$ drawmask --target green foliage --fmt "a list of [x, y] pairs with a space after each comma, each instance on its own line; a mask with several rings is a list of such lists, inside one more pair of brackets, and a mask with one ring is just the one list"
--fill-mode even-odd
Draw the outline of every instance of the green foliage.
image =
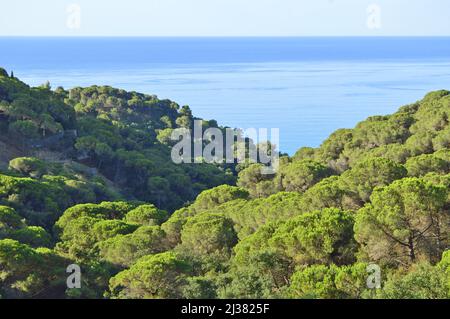
[[180, 243], [181, 243], [181, 231], [183, 227], [187, 221], [188, 217], [193, 216], [194, 212], [186, 208], [183, 208], [173, 213], [169, 220], [162, 224], [161, 227], [165, 232], [167, 241], [170, 247], [174, 247]]
[[[235, 255], [231, 262], [230, 283], [222, 288], [222, 292], [226, 297], [259, 298], [266, 298], [270, 296], [280, 295], [283, 288], [288, 282], [293, 270], [293, 266], [292, 261], [281, 251], [275, 247], [271, 247], [267, 244], [279, 226], [279, 223], [272, 223], [261, 227], [252, 235], [247, 237], [239, 242], [234, 249]], [[253, 282], [247, 289], [241, 289], [247, 279]]]
[[269, 298], [274, 295], [271, 279], [267, 276], [261, 275], [261, 273], [251, 268], [247, 269], [241, 269], [230, 274], [229, 282], [219, 289], [219, 294], [220, 298], [243, 299], [258, 299]]
[[99, 204], [80, 204], [67, 209], [55, 224], [55, 229], [58, 231], [64, 230], [71, 222], [79, 218], [84, 217], [90, 217], [100, 219], [120, 219], [124, 218], [127, 213], [137, 207], [135, 204], [124, 202], [104, 202]]
[[15, 231], [10, 234], [10, 238], [18, 241], [22, 243], [27, 244], [32, 247], [36, 248], [41, 247], [50, 247], [52, 244], [52, 239], [50, 235], [42, 227], [34, 226], [28, 226]]
[[352, 210], [359, 207], [359, 201], [353, 193], [344, 187], [341, 182], [341, 178], [337, 176], [332, 176], [321, 181], [306, 191], [301, 198], [301, 211], [307, 211], [318, 210], [326, 208], [338, 208]]
[[[450, 294], [449, 278], [450, 172], [450, 91], [437, 91], [391, 115], [370, 117], [353, 128], [337, 130], [317, 148], [301, 148], [293, 157], [281, 156], [279, 171], [271, 175], [263, 174], [262, 165], [249, 162], [228, 164], [174, 164], [171, 160], [171, 133], [178, 128], [192, 128], [194, 117], [190, 108], [154, 96], [102, 86], [52, 90], [49, 83], [33, 89], [0, 69], [0, 144], [6, 148], [0, 158], [0, 297], [5, 298], [275, 298], [448, 298]], [[82, 290], [67, 290], [65, 269], [72, 262], [82, 267]], [[367, 265], [373, 261], [382, 267], [382, 289], [367, 289]], [[202, 129], [219, 128], [217, 122], [202, 120]]]
[[0, 77], [9, 77], [9, 76], [7, 72], [4, 68], [0, 68]]
[[217, 288], [213, 281], [207, 278], [203, 277], [188, 277], [187, 281], [182, 290], [182, 294], [183, 298], [188, 299], [213, 299], [217, 298], [216, 290]]
[[223, 185], [212, 189], [202, 192], [197, 198], [195, 202], [194, 209], [201, 211], [204, 211], [218, 206], [225, 203], [238, 199], [248, 199], [249, 193], [243, 189], [226, 185]]
[[329, 208], [321, 211], [317, 211], [302, 214], [287, 221], [277, 229], [273, 236], [269, 241], [269, 245], [277, 249], [282, 251], [297, 264], [328, 264], [332, 263], [341, 264], [347, 264], [354, 261], [354, 251], [356, 247], [353, 237], [353, 216], [348, 212], [337, 209]]
[[282, 189], [289, 192], [303, 192], [321, 180], [331, 175], [331, 172], [329, 168], [317, 162], [309, 160], [303, 160], [299, 161], [295, 161], [284, 166], [282, 165], [276, 179], [276, 183], [281, 186]]
[[287, 219], [303, 212], [301, 208], [303, 203], [301, 194], [297, 193], [280, 192], [269, 197], [256, 199], [248, 201], [238, 200], [227, 203], [216, 208], [215, 211], [222, 212], [233, 220], [235, 226], [234, 226], [240, 238], [244, 238], [249, 235], [255, 232], [259, 227], [268, 223]]
[[62, 258], [56, 255], [51, 251], [47, 249], [34, 249], [17, 241], [9, 239], [0, 240], [0, 294], [7, 298], [21, 298], [42, 297], [56, 295], [64, 295], [65, 287], [65, 268], [68, 263]]
[[33, 122], [29, 120], [18, 120], [9, 125], [9, 132], [14, 135], [18, 135], [23, 137], [26, 138], [34, 138], [38, 137], [38, 126]]
[[126, 298], [149, 299], [172, 298], [181, 298], [183, 288], [186, 284], [187, 278], [191, 270], [191, 266], [171, 252], [168, 252], [160, 254], [146, 256], [141, 259], [129, 269], [123, 271], [111, 279], [110, 284], [111, 298]]
[[46, 173], [46, 166], [44, 162], [38, 159], [34, 158], [17, 158], [9, 161], [9, 169], [16, 171], [21, 174], [25, 176], [35, 178], [39, 178]]
[[59, 213], [70, 201], [67, 195], [61, 187], [55, 183], [37, 181], [30, 178], [19, 178], [0, 174], [0, 202], [14, 208], [31, 223], [37, 225], [48, 226], [52, 224]]
[[61, 240], [56, 247], [57, 251], [76, 260], [80, 261], [99, 260], [99, 250], [103, 242], [108, 242], [109, 239], [113, 240], [118, 240], [121, 235], [126, 235], [134, 232], [139, 229], [139, 225], [128, 223], [122, 220], [130, 210], [134, 209], [136, 205], [124, 202], [104, 202], [98, 205], [92, 204], [88, 204], [78, 205], [68, 209], [55, 224], [55, 230], [58, 234]]
[[[404, 144], [396, 143], [381, 146], [377, 148], [370, 150], [361, 154], [361, 158], [357, 160], [361, 161], [375, 157], [380, 157], [388, 159], [397, 163], [404, 164], [411, 155], [411, 151], [406, 148]], [[353, 163], [356, 159], [351, 162]]]
[[295, 272], [291, 279], [291, 283], [286, 294], [291, 298], [314, 299], [356, 299], [370, 296], [371, 294], [366, 285], [367, 275], [367, 264], [359, 263], [353, 265], [338, 267], [334, 265], [327, 266], [323, 265], [315, 265], [301, 268]]
[[240, 171], [238, 177], [237, 186], [241, 187], [247, 190], [253, 198], [264, 197], [272, 194], [276, 192], [276, 188], [272, 180], [274, 176], [263, 175], [262, 170], [263, 166], [260, 164], [253, 164]]
[[[232, 174], [226, 174], [223, 167], [213, 165], [177, 166], [171, 161], [169, 143], [169, 130], [179, 127], [190, 127], [193, 120], [192, 113], [188, 106], [181, 108], [174, 102], [167, 100], [160, 100], [155, 96], [126, 91], [109, 87], [94, 86], [87, 88], [75, 88], [69, 91], [60, 88], [53, 92], [48, 85], [32, 89], [15, 78], [0, 77], [0, 131], [16, 143], [10, 143], [27, 153], [26, 150], [53, 151], [60, 153], [61, 157], [73, 159], [94, 168], [110, 180], [109, 184], [131, 198], [153, 203], [161, 209], [174, 210], [193, 200], [202, 190], [221, 185], [234, 183], [235, 179]], [[39, 177], [46, 172], [28, 167], [38, 165], [37, 160], [19, 159], [12, 162], [11, 168], [27, 176]], [[73, 202], [68, 206], [83, 202], [94, 202], [99, 199], [83, 195], [82, 201]], [[215, 121], [205, 122], [205, 129], [212, 125], [218, 125]], [[234, 165], [228, 165], [233, 172]]]
[[448, 277], [445, 276], [443, 271], [436, 267], [433, 267], [428, 264], [420, 264], [416, 266], [409, 272], [402, 275], [397, 274], [389, 278], [382, 291], [378, 294], [380, 298], [387, 299], [448, 299], [450, 295], [450, 291], [448, 289]]
[[439, 132], [437, 134], [433, 139], [432, 141], [434, 150], [438, 151], [439, 150], [448, 150], [450, 147], [450, 126], [447, 126], [446, 128]]
[[433, 266], [427, 263], [422, 263], [414, 266], [410, 271], [405, 273], [401, 271], [390, 276], [385, 285], [378, 295], [378, 297], [388, 299], [448, 299], [450, 296], [450, 258], [449, 250], [443, 254], [442, 260], [435, 266]]
[[142, 205], [130, 211], [125, 215], [125, 219], [128, 223], [132, 223], [145, 226], [151, 226], [160, 225], [168, 219], [168, 213], [155, 207], [154, 205]]
[[406, 163], [405, 166], [407, 168], [409, 176], [416, 177], [420, 177], [432, 172], [437, 173], [446, 174], [450, 172], [450, 162], [438, 157], [434, 154], [424, 154], [419, 156], [410, 158]]
[[181, 248], [190, 254], [201, 256], [211, 254], [218, 251], [226, 253], [231, 251], [231, 248], [237, 243], [237, 236], [233, 226], [232, 220], [220, 214], [204, 212], [188, 219], [181, 232]]
[[0, 206], [0, 238], [4, 237], [10, 233], [10, 231], [18, 229], [23, 227], [25, 225], [24, 224], [21, 218], [16, 212], [15, 210], [9, 207], [5, 206]]
[[93, 228], [96, 223], [101, 221], [100, 219], [91, 217], [80, 217], [70, 222], [64, 229], [60, 237], [61, 241], [56, 245], [56, 250], [62, 254], [70, 257], [77, 261], [84, 261], [93, 258], [97, 252], [95, 247], [96, 239], [91, 234]]
[[[346, 129], [340, 129], [335, 132], [326, 140], [325, 140], [318, 151], [318, 156], [323, 162], [328, 163], [333, 161], [337, 161], [340, 158], [341, 154], [345, 148], [346, 144], [352, 141], [353, 135], [352, 130]], [[343, 169], [344, 167], [340, 168]]]
[[157, 226], [142, 226], [132, 233], [126, 234], [127, 235], [116, 234], [109, 239], [99, 243], [99, 254], [101, 259], [118, 266], [125, 267], [130, 266], [140, 258], [140, 257], [165, 251], [167, 249], [167, 245], [165, 242], [165, 233]]
[[291, 279], [292, 281], [291, 285], [289, 288], [291, 297], [296, 298], [308, 298], [337, 299], [339, 293], [336, 288], [334, 282], [334, 270], [324, 265], [317, 265], [308, 267], [301, 271], [296, 272]]
[[92, 234], [97, 242], [101, 242], [119, 235], [127, 234], [131, 233], [137, 229], [136, 225], [129, 224], [120, 220], [102, 220], [95, 223], [92, 228]]
[[407, 175], [406, 169], [401, 165], [387, 159], [381, 158], [372, 158], [359, 163], [352, 168], [352, 169], [345, 172], [340, 179], [342, 185], [341, 187], [347, 191], [351, 192], [356, 195], [361, 202], [366, 202], [368, 201], [373, 190], [377, 187], [388, 185], [394, 181], [402, 178]]
[[376, 189], [371, 198], [371, 202], [359, 211], [356, 217], [355, 232], [355, 237], [361, 245], [364, 252], [370, 260], [392, 265], [408, 265], [418, 260], [435, 261], [448, 246], [449, 220], [449, 212], [445, 208], [448, 196], [448, 188], [431, 184], [417, 178], [406, 178], [395, 182], [388, 186]]

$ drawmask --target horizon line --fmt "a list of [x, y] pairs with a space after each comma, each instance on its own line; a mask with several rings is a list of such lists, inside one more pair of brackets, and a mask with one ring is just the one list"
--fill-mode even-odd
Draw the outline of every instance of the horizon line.
[[450, 34], [448, 35], [216, 35], [182, 35], [178, 36], [174, 35], [0, 35], [0, 38], [281, 38], [279, 39], [286, 38], [450, 38]]

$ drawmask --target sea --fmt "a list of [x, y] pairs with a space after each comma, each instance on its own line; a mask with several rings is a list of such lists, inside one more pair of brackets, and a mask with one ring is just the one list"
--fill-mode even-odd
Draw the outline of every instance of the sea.
[[188, 38], [162, 37], [0, 37], [0, 65], [30, 85], [36, 86], [49, 81], [53, 88], [61, 86], [67, 89], [78, 86], [105, 85], [156, 95], [162, 99], [170, 99], [181, 105], [189, 105], [197, 117], [217, 120], [220, 125], [236, 128], [278, 128], [280, 133], [280, 150], [293, 155], [301, 146], [317, 147], [337, 128], [351, 128], [369, 116], [389, 114], [396, 111], [400, 106], [413, 103], [430, 91], [450, 88], [450, 37], [281, 37], [277, 38], [255, 37]]

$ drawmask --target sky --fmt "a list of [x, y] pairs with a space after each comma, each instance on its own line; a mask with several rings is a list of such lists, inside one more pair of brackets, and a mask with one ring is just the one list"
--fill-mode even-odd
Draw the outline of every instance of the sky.
[[372, 36], [450, 36], [450, 0], [444, 0], [38, 0], [0, 0], [0, 36]]

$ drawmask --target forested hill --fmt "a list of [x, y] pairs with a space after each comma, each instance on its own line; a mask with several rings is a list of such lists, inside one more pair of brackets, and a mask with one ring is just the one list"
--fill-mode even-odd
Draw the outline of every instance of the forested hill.
[[[194, 119], [188, 106], [181, 107], [170, 100], [160, 100], [156, 97], [107, 87], [75, 88], [67, 91], [57, 87], [53, 92], [48, 84], [32, 89], [17, 78], [9, 76], [4, 70], [0, 68], [0, 143], [8, 151], [0, 157], [5, 167], [13, 157], [33, 157], [44, 160], [45, 164], [35, 159], [26, 158], [14, 161], [13, 165], [14, 171], [28, 177], [33, 177], [36, 183], [43, 182], [58, 188], [58, 182], [64, 188], [70, 187], [71, 191], [81, 197], [63, 201], [69, 204], [81, 202], [98, 202], [115, 198], [105, 187], [108, 183], [95, 178], [87, 178], [86, 173], [98, 173], [107, 179], [114, 188], [123, 198], [151, 202], [164, 209], [173, 210], [192, 200], [203, 190], [223, 184], [235, 182], [232, 171], [210, 165], [174, 165], [170, 158], [170, 133], [174, 128], [191, 126]], [[58, 202], [52, 209], [41, 207], [47, 212], [54, 208], [59, 211], [66, 208]], [[217, 126], [216, 121], [203, 121], [204, 127]], [[60, 176], [56, 182], [54, 174]], [[51, 182], [48, 175], [52, 175]]]
[[[235, 167], [218, 167], [204, 164], [176, 165], [171, 162], [168, 136], [173, 128], [192, 126], [193, 117], [189, 109], [155, 97], [106, 87], [77, 88], [67, 91], [61, 88], [51, 90], [49, 84], [33, 89], [0, 69], [0, 159], [5, 165], [0, 174], [0, 295], [5, 298], [55, 297], [62, 298], [421, 298], [450, 298], [450, 256], [449, 250], [450, 210], [450, 91], [437, 91], [389, 116], [374, 116], [358, 124], [355, 128], [335, 131], [319, 148], [302, 148], [291, 158], [282, 156], [278, 172], [273, 176], [262, 175], [259, 164], [242, 166], [235, 184]], [[82, 289], [68, 289], [66, 285], [66, 267], [74, 262], [82, 268]], [[367, 266], [381, 270], [379, 290], [367, 286]], [[203, 126], [218, 126], [213, 120]]]

